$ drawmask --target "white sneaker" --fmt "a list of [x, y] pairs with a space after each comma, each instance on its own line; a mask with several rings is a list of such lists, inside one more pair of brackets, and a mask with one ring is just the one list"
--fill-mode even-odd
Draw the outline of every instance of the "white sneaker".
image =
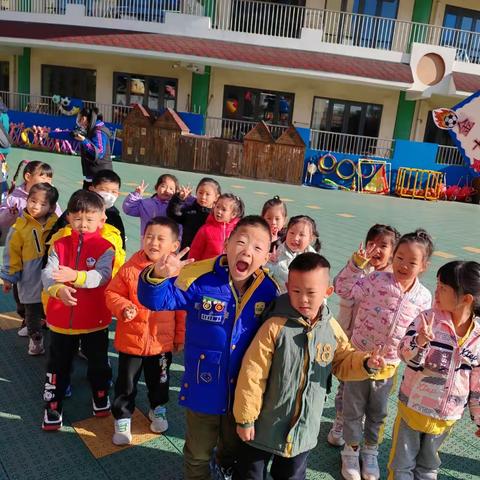
[[168, 428], [168, 422], [166, 416], [166, 407], [162, 406], [158, 406], [153, 410], [149, 410], [149, 418], [151, 421], [150, 429], [155, 433], [161, 433], [165, 432]]
[[361, 480], [359, 458], [359, 447], [356, 451], [349, 445], [346, 444], [341, 452], [342, 464], [341, 474], [345, 480]]
[[30, 337], [29, 343], [28, 354], [33, 356], [45, 354], [45, 351], [43, 343], [43, 338], [42, 336], [37, 334], [37, 335]]
[[22, 327], [17, 331], [18, 336], [23, 337], [28, 337], [28, 329], [26, 325]]
[[114, 425], [115, 432], [112, 438], [112, 442], [116, 445], [128, 445], [132, 442], [131, 427], [131, 419], [126, 418], [124, 419], [115, 420]]
[[361, 475], [363, 480], [380, 480], [380, 472], [378, 462], [378, 446], [369, 445], [363, 447], [360, 453], [361, 462], [362, 464], [361, 471]]
[[333, 446], [343, 446], [345, 443], [343, 436], [343, 416], [338, 415], [335, 420], [328, 434], [327, 439], [328, 443]]

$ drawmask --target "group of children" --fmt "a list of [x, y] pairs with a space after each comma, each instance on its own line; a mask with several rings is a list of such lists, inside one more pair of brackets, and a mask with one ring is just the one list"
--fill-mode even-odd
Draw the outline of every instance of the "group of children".
[[[151, 431], [161, 433], [168, 429], [167, 410], [172, 354], [184, 350], [185, 369], [178, 402], [186, 408], [185, 479], [264, 479], [270, 459], [273, 479], [305, 479], [308, 454], [316, 446], [325, 398], [332, 373], [341, 381], [335, 400], [337, 415], [327, 441], [343, 448], [341, 474], [346, 480], [379, 480], [378, 451], [387, 412], [388, 399], [401, 361], [407, 365], [401, 383], [388, 475], [392, 479], [435, 479], [440, 465], [438, 450], [467, 403], [480, 432], [480, 263], [453, 261], [438, 270], [435, 300], [418, 279], [427, 268], [434, 244], [427, 232], [420, 230], [401, 236], [392, 226], [374, 225], [366, 239], [331, 284], [329, 262], [319, 253], [321, 245], [315, 220], [304, 214], [288, 219], [286, 204], [277, 196], [266, 202], [260, 215], [245, 216], [244, 201], [230, 193], [222, 193], [219, 183], [208, 176], [200, 181], [193, 196], [191, 186], [180, 186], [175, 175], [161, 175], [152, 197], [146, 197], [144, 181], [123, 201], [123, 212], [140, 218], [142, 248], [125, 262], [125, 230], [116, 206], [121, 180], [112, 170], [98, 171], [87, 189], [74, 192], [63, 215], [59, 209], [50, 166], [41, 162], [28, 162], [23, 171], [24, 183], [12, 191], [0, 211], [0, 226], [8, 231], [1, 276], [5, 291], [16, 285], [18, 312], [24, 315], [31, 356], [44, 353], [42, 323], [45, 314], [50, 336], [44, 395], [43, 430], [57, 430], [62, 427], [63, 401], [71, 392], [70, 377], [73, 359], [80, 347], [87, 360], [94, 416], [114, 415], [113, 444], [122, 445], [132, 442], [131, 423], [139, 379], [143, 370], [150, 404]], [[116, 320], [115, 347], [120, 354], [112, 404], [108, 393], [113, 373], [108, 360], [108, 328], [114, 316]], [[326, 301], [335, 292], [340, 298], [340, 310], [336, 321]]]

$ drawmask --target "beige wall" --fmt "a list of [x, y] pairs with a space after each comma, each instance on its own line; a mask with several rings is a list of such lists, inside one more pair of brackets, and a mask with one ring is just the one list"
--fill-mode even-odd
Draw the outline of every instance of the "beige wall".
[[41, 94], [41, 65], [45, 64], [94, 69], [97, 73], [97, 81], [96, 102], [100, 103], [111, 104], [113, 100], [113, 72], [163, 76], [178, 79], [177, 108], [181, 111], [186, 111], [189, 96], [191, 91], [191, 83], [192, 73], [184, 68], [171, 68], [175, 62], [169, 61], [151, 60], [142, 58], [119, 56], [108, 54], [95, 54], [79, 52], [69, 52], [57, 50], [32, 49], [31, 58], [31, 94]]
[[434, 0], [433, 4], [431, 20], [430, 24], [439, 25], [443, 25], [443, 21], [445, 12], [446, 5], [454, 6], [468, 9], [473, 10], [480, 11], [480, 2], [477, 0]]
[[383, 138], [391, 138], [393, 134], [398, 101], [398, 91], [344, 84], [334, 81], [317, 80], [294, 77], [286, 77], [272, 74], [254, 73], [214, 68], [212, 72], [210, 88], [210, 93], [213, 97], [210, 104], [208, 115], [214, 117], [222, 117], [224, 85], [230, 85], [266, 89], [287, 92], [296, 94], [293, 113], [293, 122], [300, 127], [310, 127], [311, 117], [314, 97], [319, 96], [372, 103], [383, 104], [383, 110], [381, 126], [379, 136]]

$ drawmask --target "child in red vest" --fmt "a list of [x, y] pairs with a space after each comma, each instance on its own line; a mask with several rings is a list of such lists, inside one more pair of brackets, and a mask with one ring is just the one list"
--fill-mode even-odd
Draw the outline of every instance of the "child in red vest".
[[193, 240], [188, 257], [198, 261], [215, 257], [223, 253], [226, 241], [241, 218], [243, 217], [245, 208], [243, 202], [239, 197], [229, 193], [226, 193], [219, 196], [215, 204], [204, 225], [198, 231]]
[[177, 352], [183, 349], [185, 333], [185, 311], [165, 311], [153, 312], [141, 305], [137, 296], [138, 276], [144, 269], [164, 256], [176, 252], [179, 246], [179, 227], [173, 220], [166, 217], [155, 217], [146, 224], [143, 239], [143, 248], [132, 256], [109, 284], [105, 292], [107, 306], [116, 318], [115, 348], [119, 351], [118, 370], [112, 412], [115, 419], [115, 432], [112, 440], [115, 445], [129, 444], [131, 440], [131, 418], [134, 412], [138, 381], [143, 370], [150, 403], [149, 417], [151, 421], [150, 429], [157, 434], [168, 430], [168, 422], [166, 416], [166, 405], [169, 399], [170, 368], [173, 351]]
[[47, 322], [51, 332], [46, 378], [44, 390], [45, 409], [42, 427], [45, 430], [59, 430], [62, 425], [62, 405], [66, 389], [70, 382], [70, 374], [73, 358], [78, 350], [80, 339], [88, 360], [88, 370], [87, 374], [92, 390], [93, 415], [98, 416], [107, 416], [111, 412], [108, 391], [112, 375], [108, 359], [108, 327], [111, 322], [111, 314], [105, 303], [105, 288], [111, 277], [114, 258], [114, 250], [110, 242], [103, 238], [100, 232], [105, 220], [105, 205], [101, 196], [94, 192], [79, 189], [69, 200], [67, 218], [72, 230], [72, 234], [54, 241], [49, 252], [48, 262], [42, 273], [43, 286], [49, 295], [46, 311]]

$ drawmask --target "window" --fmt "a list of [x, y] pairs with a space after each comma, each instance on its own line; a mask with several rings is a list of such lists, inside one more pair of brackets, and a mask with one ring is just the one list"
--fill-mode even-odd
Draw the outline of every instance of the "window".
[[480, 59], [480, 11], [470, 10], [447, 5], [445, 11], [443, 26], [448, 28], [442, 31], [441, 46], [449, 46], [457, 48], [457, 60], [478, 63]]
[[435, 143], [440, 145], [453, 146], [454, 144], [452, 138], [447, 130], [440, 129], [435, 125], [432, 114], [432, 111], [428, 111], [427, 119], [424, 136], [424, 142]]
[[9, 62], [7, 61], [1, 61], [0, 64], [0, 91], [9, 91]]
[[257, 122], [262, 120], [272, 124], [289, 125], [292, 120], [292, 116], [294, 101], [294, 94], [234, 86], [225, 86], [224, 91], [224, 96], [223, 117], [228, 119], [252, 121]]
[[374, 137], [378, 137], [382, 113], [382, 105], [355, 102], [351, 102], [340, 100], [315, 97], [313, 107], [311, 129], [332, 132]]
[[73, 97], [89, 101], [95, 101], [96, 97], [96, 71], [88, 69], [48, 65], [42, 65], [42, 77], [41, 81], [42, 89], [42, 95], [47, 96], [59, 95]]
[[[393, 20], [397, 18], [398, 8], [398, 0], [354, 0], [353, 8], [352, 12], [357, 14], [366, 15], [364, 16], [353, 15], [351, 28], [353, 45], [370, 48], [379, 48], [388, 50], [391, 48], [395, 25]], [[371, 18], [373, 17], [382, 17], [380, 18]]]
[[158, 77], [141, 75], [124, 73], [114, 73], [114, 85], [113, 100], [114, 104], [128, 106], [136, 103], [146, 105], [153, 111], [159, 112], [166, 108], [176, 109], [178, 80], [173, 78]]

